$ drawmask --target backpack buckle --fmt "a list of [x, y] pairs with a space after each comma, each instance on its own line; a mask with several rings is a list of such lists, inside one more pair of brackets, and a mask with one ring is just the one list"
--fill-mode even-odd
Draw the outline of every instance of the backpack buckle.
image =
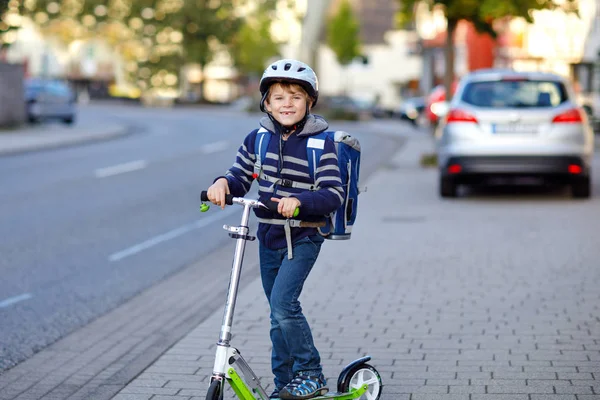
[[292, 181], [288, 179], [283, 179], [282, 177], [280, 184], [281, 182], [281, 186], [289, 188], [293, 186], [293, 182]]

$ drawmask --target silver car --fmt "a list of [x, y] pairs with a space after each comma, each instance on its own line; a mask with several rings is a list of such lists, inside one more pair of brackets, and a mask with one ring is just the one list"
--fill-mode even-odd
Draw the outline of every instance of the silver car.
[[594, 136], [584, 110], [578, 106], [569, 81], [555, 74], [534, 72], [518, 72], [511, 70], [487, 69], [468, 74], [462, 78], [447, 113], [436, 130], [436, 140], [439, 172], [439, 192], [442, 197], [457, 197], [459, 185], [485, 183], [489, 177], [508, 177], [531, 176], [544, 178], [570, 185], [572, 196], [578, 198], [590, 197], [590, 167], [594, 149]]
[[66, 83], [56, 80], [34, 79], [28, 79], [25, 83], [25, 89], [26, 111], [28, 120], [33, 123], [43, 120], [56, 119], [60, 120], [67, 124], [71, 124], [75, 121], [76, 115], [76, 100], [74, 92]]

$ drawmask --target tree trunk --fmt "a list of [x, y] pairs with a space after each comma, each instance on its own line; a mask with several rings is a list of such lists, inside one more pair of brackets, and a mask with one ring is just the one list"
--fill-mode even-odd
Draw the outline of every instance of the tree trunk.
[[201, 75], [201, 79], [198, 86], [198, 93], [200, 97], [197, 102], [204, 102], [205, 98], [205, 94], [204, 94], [206, 78], [205, 73], [205, 65], [204, 63], [200, 63]]
[[445, 68], [444, 83], [446, 95], [446, 101], [451, 101], [453, 96], [452, 89], [454, 78], [455, 51], [454, 40], [454, 35], [458, 22], [458, 21], [450, 18], [447, 22], [447, 32], [445, 46], [444, 50], [445, 56]]

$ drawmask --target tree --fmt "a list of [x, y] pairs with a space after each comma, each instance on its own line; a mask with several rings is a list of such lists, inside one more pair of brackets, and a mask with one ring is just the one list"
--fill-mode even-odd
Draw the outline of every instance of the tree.
[[[235, 1], [229, 0], [216, 1], [206, 0], [186, 0], [179, 12], [173, 14], [169, 22], [171, 26], [177, 26], [182, 29], [183, 37], [183, 58], [188, 62], [199, 64], [202, 70], [212, 60], [215, 53], [219, 51], [220, 45], [229, 43], [241, 25], [241, 19], [235, 12]], [[199, 91], [203, 95], [204, 80], [202, 80]]]
[[[330, 18], [327, 30], [327, 44], [334, 52], [338, 61], [345, 69], [354, 59], [360, 55], [360, 40], [359, 36], [360, 30], [360, 25], [353, 12], [351, 5], [348, 0], [343, 0], [336, 14]], [[345, 94], [347, 91], [348, 82], [347, 81], [343, 91]], [[348, 80], [347, 74], [345, 79]]]
[[446, 90], [446, 97], [448, 101], [452, 98], [451, 86], [454, 79], [454, 34], [459, 21], [464, 20], [471, 22], [479, 32], [489, 34], [495, 38], [496, 34], [492, 23], [496, 20], [507, 17], [522, 17], [529, 23], [534, 22], [530, 11], [537, 10], [561, 8], [570, 12], [577, 12], [577, 0], [398, 0], [400, 5], [399, 20], [401, 24], [412, 19], [417, 4], [422, 2], [427, 4], [430, 8], [439, 7], [443, 8], [447, 21], [447, 27], [445, 49], [445, 73], [444, 82]]
[[[24, 3], [30, 5], [23, 13], [33, 18], [46, 33], [61, 37], [67, 45], [71, 40], [102, 37], [124, 56], [127, 65], [137, 64], [136, 68], [130, 68], [130, 77], [138, 83], [151, 82], [171, 82], [174, 87], [178, 82], [173, 76], [179, 76], [179, 68], [186, 63], [198, 63], [202, 69], [213, 60], [214, 55], [225, 50], [232, 50], [237, 40], [253, 50], [239, 49], [237, 59], [245, 71], [256, 68], [251, 64], [265, 64], [264, 57], [273, 55], [274, 46], [267, 34], [269, 23], [264, 16], [282, 4], [279, 0], [85, 0], [74, 1], [37, 0]], [[255, 7], [256, 15], [263, 16], [252, 22], [240, 13], [240, 9], [246, 9]], [[201, 83], [199, 92], [204, 91]], [[0, 0], [0, 4], [8, 0]]]
[[8, 4], [10, 0], [0, 0], [0, 18], [8, 9]]
[[327, 32], [327, 44], [334, 52], [338, 61], [341, 65], [346, 66], [352, 62], [356, 57], [360, 55], [360, 40], [359, 36], [360, 30], [360, 26], [358, 21], [353, 12], [351, 5], [348, 0], [343, 0], [338, 11], [329, 21]]
[[254, 11], [245, 17], [244, 21], [238, 32], [234, 36], [229, 48], [238, 72], [246, 78], [246, 82], [254, 82], [258, 81], [270, 59], [276, 57], [280, 56], [279, 43], [273, 38], [272, 31], [272, 21], [276, 18], [275, 11], [277, 5], [275, 0], [264, 0], [259, 3]]
[[9, 28], [7, 24], [3, 22], [3, 17], [7, 10], [8, 10], [8, 6], [9, 0], [0, 0], [0, 52], [2, 49], [3, 45], [4, 45], [2, 36], [8, 29]]
[[260, 76], [263, 72], [269, 59], [280, 55], [279, 48], [279, 44], [275, 42], [270, 33], [271, 25], [270, 19], [266, 16], [260, 16], [255, 19], [246, 19], [241, 28], [232, 41], [231, 52], [234, 59], [234, 62], [240, 73], [252, 77]]
[[10, 9], [13, 12], [19, 12], [19, 6], [10, 6], [10, 0], [0, 0], [0, 58], [4, 57], [3, 51], [9, 44], [10, 46], [10, 41], [5, 41], [6, 37], [5, 36], [6, 33], [13, 30], [18, 29], [18, 27], [8, 19]]

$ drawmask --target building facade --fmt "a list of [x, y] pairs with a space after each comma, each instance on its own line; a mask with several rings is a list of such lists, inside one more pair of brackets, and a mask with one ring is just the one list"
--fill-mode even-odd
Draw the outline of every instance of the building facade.
[[[422, 64], [420, 55], [414, 53], [411, 45], [414, 41], [414, 32], [395, 30], [395, 15], [397, 8], [397, 0], [349, 0], [360, 23], [360, 35], [363, 58], [356, 60], [346, 67], [340, 65], [331, 49], [325, 43], [327, 24], [325, 21], [318, 59], [317, 66], [320, 79], [320, 91], [326, 95], [346, 95], [365, 103], [376, 103], [383, 108], [391, 110], [397, 108], [404, 97], [415, 95], [418, 91], [419, 82], [422, 71]], [[329, 16], [333, 15], [339, 6], [341, 0], [334, 0], [331, 5]]]

